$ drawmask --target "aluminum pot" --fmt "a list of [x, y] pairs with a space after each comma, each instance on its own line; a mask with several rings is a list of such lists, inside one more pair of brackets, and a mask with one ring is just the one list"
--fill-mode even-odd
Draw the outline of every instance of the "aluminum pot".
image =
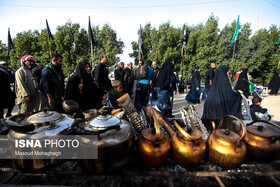
[[[63, 114], [53, 111], [49, 111], [45, 108], [44, 111], [38, 112], [31, 114], [21, 114], [9, 117], [6, 121], [7, 124], [10, 129], [8, 136], [9, 148], [11, 153], [14, 166], [18, 169], [25, 170], [37, 170], [42, 169], [55, 163], [59, 162], [53, 158], [49, 159], [29, 159], [19, 158], [14, 155], [15, 151], [21, 151], [21, 149], [15, 147], [15, 141], [21, 139], [42, 140], [50, 137], [54, 137], [57, 135], [65, 135], [71, 133], [71, 125], [73, 124], [74, 120], [71, 115]], [[37, 147], [35, 148], [29, 148], [35, 151], [42, 151], [43, 148]], [[54, 148], [49, 148], [49, 150], [43, 150], [46, 151], [55, 151]]]
[[278, 140], [280, 139], [280, 135], [275, 133], [272, 129], [270, 129], [267, 125], [278, 128], [279, 129], [280, 127], [272, 122], [259, 120], [247, 124], [247, 133], [244, 139], [245, 144], [246, 143], [248, 150], [248, 155], [252, 158], [258, 161], [263, 162], [268, 162], [273, 160], [273, 158], [279, 149], [280, 148], [280, 144]]
[[[97, 159], [81, 159], [80, 161], [81, 167], [90, 172], [95, 173], [100, 173], [113, 171], [122, 168], [130, 162], [134, 148], [134, 130], [132, 125], [128, 122], [124, 120], [121, 120], [114, 116], [108, 114], [108, 111], [104, 110], [99, 112], [101, 114], [89, 121], [85, 120], [81, 121], [74, 126], [74, 130], [78, 135], [76, 137], [79, 141], [84, 150], [89, 150], [90, 147], [97, 146]], [[95, 140], [90, 140], [83, 138], [83, 135], [94, 135], [99, 137]], [[82, 154], [93, 154], [93, 153], [86, 151]]]
[[[215, 131], [215, 124], [216, 123], [212, 122], [213, 129], [213, 133], [209, 136], [208, 140], [209, 154], [209, 160], [215, 164], [223, 168], [229, 169], [233, 169], [238, 167], [242, 164], [245, 159], [246, 153], [246, 146], [244, 142], [242, 141], [246, 134], [246, 129], [242, 121], [234, 116], [228, 115], [222, 118], [220, 122], [219, 126]], [[225, 120], [231, 118], [232, 118], [238, 121], [242, 128], [242, 134], [240, 135], [237, 133], [231, 130], [227, 129], [222, 129], [223, 124]], [[235, 125], [237, 124], [232, 123]]]

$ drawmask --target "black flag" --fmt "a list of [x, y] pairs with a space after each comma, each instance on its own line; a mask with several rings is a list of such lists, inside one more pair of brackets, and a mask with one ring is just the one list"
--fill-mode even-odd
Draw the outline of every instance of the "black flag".
[[10, 51], [13, 47], [13, 45], [10, 33], [10, 28], [8, 28], [8, 51], [6, 56], [8, 57], [10, 55]]
[[185, 47], [187, 45], [189, 32], [188, 32], [186, 27], [184, 24], [183, 37], [184, 35], [183, 42], [183, 46]]
[[50, 30], [47, 19], [46, 18], [47, 31], [48, 36], [48, 40], [53, 39], [53, 37]]
[[139, 60], [143, 60], [142, 61], [144, 60], [143, 49], [143, 45], [141, 31], [141, 26], [140, 24], [140, 28], [139, 43]]
[[92, 45], [93, 47], [95, 43], [95, 42], [92, 31], [91, 27], [90, 18], [89, 16], [89, 20], [88, 33], [88, 37], [89, 41]]

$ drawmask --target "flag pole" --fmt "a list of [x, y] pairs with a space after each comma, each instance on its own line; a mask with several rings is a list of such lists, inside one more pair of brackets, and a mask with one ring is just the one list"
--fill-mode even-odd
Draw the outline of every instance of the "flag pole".
[[181, 61], [180, 74], [183, 75], [183, 71], [182, 73], [183, 69], [183, 57], [184, 49], [184, 45], [182, 45], [181, 56]]
[[51, 48], [50, 41], [48, 38], [48, 44], [50, 56], [51, 59], [52, 57]]
[[233, 51], [233, 55], [232, 58], [234, 61], [235, 51], [236, 43], [236, 39], [235, 39]]
[[52, 54], [51, 49], [50, 39], [53, 39], [53, 37], [50, 30], [47, 19], [46, 20], [47, 31], [48, 41], [48, 45], [50, 56], [50, 58], [52, 58]]
[[91, 58], [92, 64], [92, 68], [94, 67], [93, 64], [94, 66], [93, 53], [93, 45], [91, 41]]

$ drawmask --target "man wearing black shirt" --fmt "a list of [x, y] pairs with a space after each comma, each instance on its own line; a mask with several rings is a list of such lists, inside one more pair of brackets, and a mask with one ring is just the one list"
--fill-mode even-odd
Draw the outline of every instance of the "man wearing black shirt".
[[124, 87], [124, 91], [125, 93], [129, 93], [130, 97], [132, 95], [133, 83], [132, 76], [133, 66], [131, 65], [134, 65], [130, 62], [127, 66], [125, 70], [126, 74], [125, 72], [124, 80], [125, 82]]
[[121, 84], [124, 85], [124, 80], [125, 72], [126, 72], [124, 68], [124, 63], [122, 62], [119, 63], [119, 68], [115, 69], [114, 74], [115, 80], [117, 80], [121, 81]]
[[202, 97], [202, 100], [205, 100], [207, 97], [210, 87], [211, 87], [215, 72], [216, 64], [212, 62], [209, 69], [208, 70], [206, 74], [205, 86]]
[[106, 64], [108, 61], [107, 55], [103, 53], [101, 53], [99, 57], [100, 59], [100, 63], [97, 65], [96, 66], [94, 72], [95, 83], [96, 85], [101, 91], [106, 92], [107, 92], [112, 89], [111, 81], [110, 80], [108, 76], [108, 71], [106, 67]]

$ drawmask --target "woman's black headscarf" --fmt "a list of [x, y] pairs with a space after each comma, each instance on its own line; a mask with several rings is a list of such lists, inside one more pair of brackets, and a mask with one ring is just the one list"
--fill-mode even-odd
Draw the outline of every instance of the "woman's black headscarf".
[[[67, 85], [65, 98], [72, 99], [78, 102], [80, 106], [81, 109], [84, 110], [92, 108], [98, 108], [102, 107], [102, 95], [103, 95], [99, 89], [98, 89], [94, 83], [93, 79], [90, 74], [87, 73], [86, 69], [86, 65], [90, 63], [84, 61], [80, 61], [77, 66], [75, 74], [70, 77]], [[78, 87], [79, 83], [80, 85], [81, 80], [83, 80], [83, 87], [81, 93]], [[79, 98], [80, 99], [75, 99], [75, 97]], [[70, 91], [74, 93], [69, 93]]]
[[80, 108], [81, 108], [82, 96], [80, 90], [79, 91], [78, 87], [81, 82], [81, 77], [80, 77], [75, 74], [71, 76], [70, 76], [67, 83], [66, 87], [65, 96], [65, 100], [73, 100], [77, 102], [78, 103]]
[[[250, 94], [249, 87], [248, 79], [247, 72], [248, 74], [248, 69], [246, 68], [244, 69], [243, 69], [239, 76], [237, 83], [235, 87], [235, 89], [236, 91], [241, 90], [245, 93], [243, 93], [246, 97]], [[246, 79], [247, 80], [246, 82], [244, 79]]]
[[162, 66], [158, 74], [158, 77], [156, 74], [156, 78], [155, 87], [159, 87], [160, 89], [167, 90], [171, 91], [170, 84], [171, 82], [172, 84], [172, 78], [174, 75], [174, 65], [171, 61], [167, 60], [166, 60]]
[[192, 81], [195, 80], [199, 80], [200, 82], [201, 78], [200, 74], [198, 70], [200, 69], [197, 65], [194, 69], [194, 71], [192, 75]]
[[93, 81], [93, 77], [92, 79], [91, 74], [88, 74], [86, 70], [86, 65], [89, 65], [89, 63], [85, 61], [80, 61], [82, 62], [79, 62], [76, 68], [75, 74], [78, 76], [82, 79], [83, 79], [84, 85], [86, 82], [86, 84], [90, 83], [90, 85]]
[[191, 82], [191, 86], [190, 91], [187, 95], [185, 99], [187, 99], [185, 100], [194, 104], [196, 104], [200, 103], [201, 86], [200, 84], [201, 78], [200, 74], [198, 70], [199, 70], [199, 68], [197, 65], [194, 69], [194, 71], [192, 75]]
[[228, 115], [233, 115], [239, 118], [242, 118], [241, 113], [241, 100], [242, 98], [239, 92], [237, 92], [233, 91], [227, 75], [228, 70], [229, 71], [230, 67], [225, 65], [221, 65], [215, 73], [212, 86], [211, 86], [206, 100], [204, 106], [204, 110], [203, 112], [202, 119], [211, 119], [220, 120], [223, 116]]

